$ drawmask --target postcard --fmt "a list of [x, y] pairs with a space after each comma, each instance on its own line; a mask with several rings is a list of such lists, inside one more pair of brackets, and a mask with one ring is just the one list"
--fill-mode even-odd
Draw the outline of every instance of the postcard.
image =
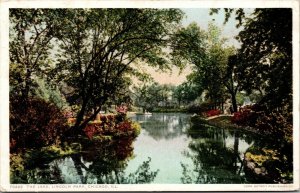
[[8, 0], [0, 2], [1, 33], [0, 38], [1, 46], [0, 59], [1, 93], [0, 188], [1, 192], [56, 191], [294, 191], [299, 189], [299, 2], [292, 0], [282, 1], [187, 1], [157, 0], [89, 1], [70, 0], [52, 1]]

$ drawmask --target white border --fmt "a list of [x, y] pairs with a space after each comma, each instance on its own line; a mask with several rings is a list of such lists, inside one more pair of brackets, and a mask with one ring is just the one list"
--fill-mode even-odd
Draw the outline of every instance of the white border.
[[[0, 126], [0, 164], [0, 191], [12, 191], [16, 192], [23, 191], [225, 191], [284, 191], [299, 190], [299, 110], [300, 106], [299, 101], [299, 8], [299, 0], [274, 1], [250, 0], [240, 2], [234, 0], [228, 1], [224, 0], [212, 1], [195, 1], [190, 0], [184, 1], [148, 1], [135, 0], [111, 1], [91, 1], [87, 0], [78, 1], [64, 0], [40, 1], [0, 0], [0, 17], [1, 21], [0, 28], [0, 40], [1, 44], [0, 55], [0, 86], [1, 90], [0, 99], [0, 113], [1, 117]], [[293, 97], [293, 123], [294, 127], [293, 131], [294, 137], [294, 184], [277, 184], [273, 185], [267, 184], [199, 184], [186, 185], [170, 184], [125, 185], [72, 185], [68, 184], [60, 185], [9, 185], [9, 134], [8, 130], [9, 120], [8, 106], [9, 76], [9, 70], [8, 66], [9, 56], [8, 47], [9, 41], [8, 12], [9, 8], [78, 8], [83, 7], [87, 8], [91, 7], [114, 8], [221, 8], [225, 7], [236, 8], [293, 8]]]

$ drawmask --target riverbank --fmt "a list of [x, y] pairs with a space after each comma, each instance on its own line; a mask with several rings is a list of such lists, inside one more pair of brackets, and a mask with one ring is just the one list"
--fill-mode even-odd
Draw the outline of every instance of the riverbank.
[[222, 114], [216, 116], [205, 118], [199, 115], [193, 116], [191, 120], [193, 124], [204, 123], [214, 126], [222, 128], [230, 129], [234, 129], [243, 130], [249, 132], [254, 133], [258, 135], [266, 136], [267, 134], [262, 132], [255, 128], [247, 126], [240, 126], [235, 124], [231, 122], [232, 115], [228, 115]]
[[[129, 152], [124, 150], [124, 145], [119, 145], [120, 141], [125, 141], [125, 143], [129, 147], [134, 139], [141, 133], [141, 126], [124, 115], [118, 115], [108, 114], [97, 117], [97, 120], [89, 122], [81, 134], [76, 137], [66, 136], [62, 137], [52, 144], [38, 148], [39, 147], [25, 148], [20, 148], [10, 153], [10, 177], [12, 183], [29, 183], [27, 173], [35, 168], [44, 167], [54, 160], [77, 155], [84, 153], [88, 149], [97, 149], [98, 146], [109, 145], [118, 146], [118, 149], [123, 152], [118, 153], [119, 157], [123, 157], [124, 152]], [[69, 119], [69, 125], [72, 125], [74, 121]]]
[[243, 164], [244, 170], [247, 176], [253, 180], [258, 183], [291, 183], [293, 180], [293, 153], [292, 148], [293, 144], [291, 141], [284, 139], [279, 139], [273, 136], [273, 134], [251, 127], [243, 126], [239, 126], [235, 124], [231, 123], [231, 116], [220, 115], [220, 116], [206, 118], [199, 116], [193, 116], [191, 119], [192, 124], [196, 126], [197, 129], [202, 129], [202, 127], [213, 126], [217, 128], [234, 130], [241, 131], [245, 131], [253, 134], [259, 137], [265, 141], [269, 141], [269, 144], [261, 147], [250, 146], [244, 153]]

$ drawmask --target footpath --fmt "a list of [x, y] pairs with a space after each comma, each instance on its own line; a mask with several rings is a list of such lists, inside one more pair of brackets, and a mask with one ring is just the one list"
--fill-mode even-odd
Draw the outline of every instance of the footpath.
[[228, 114], [220, 114], [218, 115], [212, 116], [205, 119], [206, 120], [210, 120], [221, 117], [231, 117], [234, 115]]

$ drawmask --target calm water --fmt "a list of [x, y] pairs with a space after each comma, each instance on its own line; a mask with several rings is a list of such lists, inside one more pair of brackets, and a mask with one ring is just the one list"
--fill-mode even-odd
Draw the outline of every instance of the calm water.
[[258, 137], [239, 131], [229, 130], [213, 127], [190, 126], [190, 115], [186, 114], [172, 113], [156, 113], [152, 115], [136, 115], [131, 118], [140, 123], [142, 127], [141, 133], [135, 140], [129, 139], [124, 139], [113, 142], [96, 144], [91, 146], [83, 147], [83, 153], [76, 155], [58, 159], [33, 169], [28, 172], [26, 179], [26, 183], [156, 183], [160, 184], [201, 183], [251, 183], [244, 173], [242, 163], [244, 153], [249, 147], [263, 145], [264, 141]]

